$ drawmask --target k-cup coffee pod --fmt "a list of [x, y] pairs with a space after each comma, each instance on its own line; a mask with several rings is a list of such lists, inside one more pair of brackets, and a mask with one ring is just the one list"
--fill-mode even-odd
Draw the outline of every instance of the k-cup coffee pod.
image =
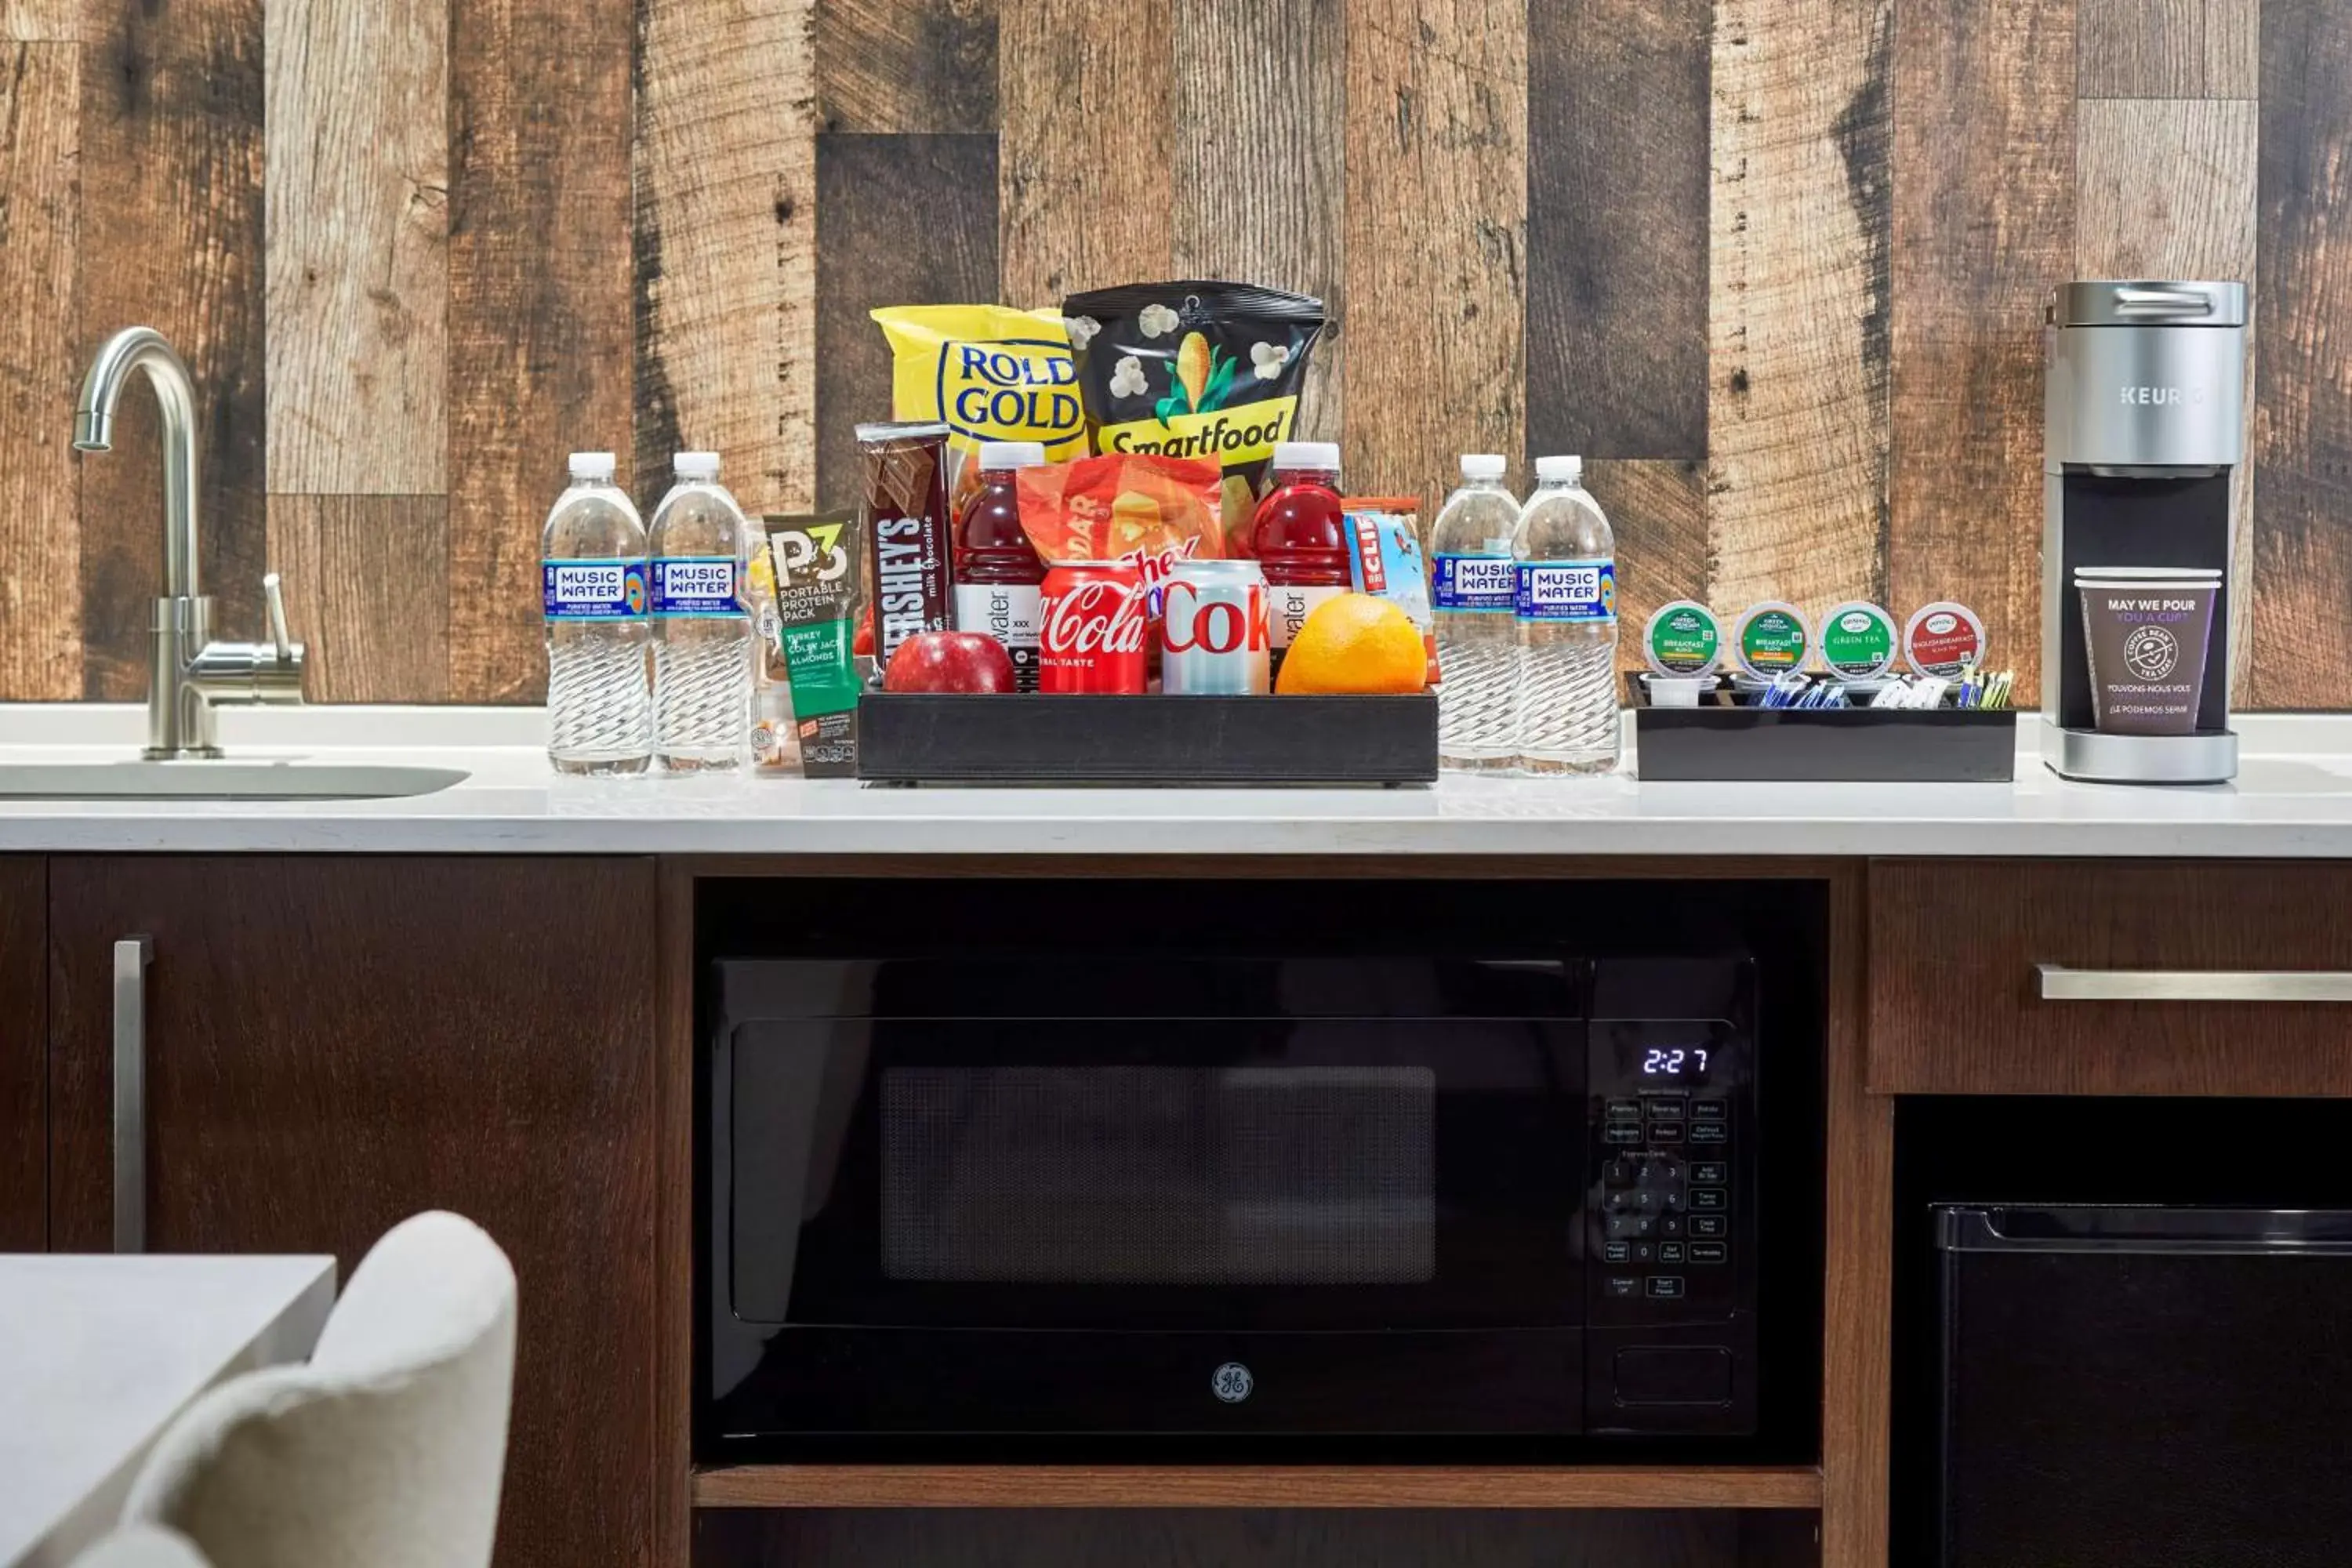
[[2145, 576], [2136, 580], [2103, 578], [2077, 573], [2076, 588], [2084, 617], [2096, 729], [2103, 733], [2142, 735], [2186, 735], [2195, 731], [2218, 583]]
[[1650, 670], [1660, 677], [1685, 678], [1708, 676], [1717, 667], [1721, 652], [1720, 627], [1709, 609], [1695, 601], [1680, 599], [1660, 607], [1648, 620], [1643, 636], [1643, 653]]
[[1971, 664], [1981, 664], [1987, 645], [1982, 621], [1973, 611], [1956, 602], [1945, 601], [1927, 605], [1914, 613], [1906, 625], [1903, 638], [1904, 658], [1911, 668], [1919, 675], [1951, 679]]
[[1802, 669], [1808, 657], [1810, 639], [1805, 616], [1794, 605], [1782, 602], [1765, 602], [1751, 606], [1739, 617], [1735, 629], [1733, 657], [1738, 668], [1753, 680], [1769, 683], [1781, 675]]
[[1647, 673], [1641, 678], [1651, 706], [1658, 709], [1675, 708], [1692, 709], [1700, 706], [1704, 694], [1716, 684], [1714, 676], [1679, 677]]
[[1816, 638], [1822, 663], [1831, 674], [1848, 681], [1871, 681], [1883, 675], [1895, 661], [1899, 638], [1893, 616], [1881, 606], [1866, 601], [1850, 601], [1832, 607], [1821, 619]]

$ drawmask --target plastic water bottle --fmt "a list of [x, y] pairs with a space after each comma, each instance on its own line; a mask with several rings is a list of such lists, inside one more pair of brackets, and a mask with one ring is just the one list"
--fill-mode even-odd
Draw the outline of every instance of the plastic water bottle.
[[674, 456], [675, 483], [655, 510], [650, 534], [656, 758], [667, 771], [724, 771], [740, 766], [750, 744], [752, 631], [741, 593], [751, 531], [734, 497], [718, 482], [719, 461], [716, 453], [687, 452]]
[[1619, 761], [1620, 726], [1615, 665], [1618, 631], [1612, 531], [1600, 507], [1580, 485], [1580, 458], [1567, 456], [1538, 458], [1538, 487], [1523, 506], [1512, 536], [1517, 660], [1518, 760], [1521, 770], [1538, 774], [1609, 772]]
[[542, 535], [543, 600], [549, 665], [550, 761], [559, 773], [598, 774], [636, 773], [646, 770], [652, 748], [652, 707], [646, 674], [646, 532], [634, 503], [613, 481], [616, 463], [609, 451], [572, 454], [569, 485], [554, 503]]
[[1501, 455], [1477, 454], [1460, 458], [1461, 486], [1445, 498], [1432, 531], [1433, 612], [1439, 659], [1439, 750], [1443, 766], [1462, 771], [1505, 771], [1517, 765], [1512, 539], [1520, 506], [1502, 482], [1507, 463]]

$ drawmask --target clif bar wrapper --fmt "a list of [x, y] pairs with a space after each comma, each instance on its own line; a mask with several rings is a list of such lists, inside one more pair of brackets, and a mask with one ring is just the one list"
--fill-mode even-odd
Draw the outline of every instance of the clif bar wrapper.
[[1355, 592], [1389, 600], [1402, 610], [1422, 636], [1425, 647], [1425, 683], [1434, 687], [1440, 679], [1432, 608], [1418, 526], [1420, 500], [1412, 497], [1352, 497], [1343, 499], [1346, 531], [1352, 547], [1349, 564], [1350, 585]]
[[948, 426], [939, 422], [860, 424], [856, 429], [863, 468], [864, 490], [859, 521], [866, 545], [875, 626], [876, 668], [886, 670], [898, 646], [913, 635], [952, 628], [951, 568], [952, 550], [946, 470]]
[[772, 516], [765, 519], [776, 582], [776, 647], [787, 672], [803, 770], [808, 778], [856, 777], [857, 758], [857, 707], [861, 691], [852, 652], [852, 608], [856, 596], [856, 560], [851, 519], [839, 514], [810, 516]]

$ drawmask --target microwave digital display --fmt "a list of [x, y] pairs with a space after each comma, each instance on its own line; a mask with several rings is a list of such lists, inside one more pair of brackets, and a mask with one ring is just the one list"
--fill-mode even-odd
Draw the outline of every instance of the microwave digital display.
[[1710, 1048], [1702, 1047], [1648, 1047], [1640, 1065], [1643, 1077], [1664, 1077], [1687, 1081], [1704, 1081], [1707, 1076], [1710, 1056]]

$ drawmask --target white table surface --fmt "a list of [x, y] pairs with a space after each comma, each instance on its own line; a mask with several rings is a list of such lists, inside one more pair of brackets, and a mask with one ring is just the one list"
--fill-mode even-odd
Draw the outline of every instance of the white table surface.
[[0, 1255], [0, 1563], [15, 1568], [59, 1568], [111, 1528], [145, 1452], [173, 1418], [210, 1385], [239, 1372], [307, 1357], [324, 1324], [335, 1295], [335, 1260], [331, 1257]]
[[[0, 852], [233, 852], [783, 855], [821, 862], [841, 855], [1499, 857], [1770, 856], [2352, 857], [2352, 715], [2251, 714], [2232, 721], [2242, 741], [2242, 771], [2234, 784], [2170, 788], [2067, 782], [2021, 753], [2014, 784], [1749, 784], [1643, 781], [1637, 748], [1618, 773], [1582, 780], [1447, 776], [1433, 787], [1401, 789], [869, 788], [846, 781], [655, 775], [617, 781], [556, 777], [545, 761], [543, 710], [324, 707], [223, 710], [222, 742], [238, 758], [433, 764], [466, 770], [466, 782], [425, 797], [375, 801], [0, 800]], [[133, 756], [143, 735], [143, 709], [125, 704], [0, 705], [0, 763], [101, 762]], [[2020, 718], [2021, 746], [2038, 744], [2037, 717]]]

